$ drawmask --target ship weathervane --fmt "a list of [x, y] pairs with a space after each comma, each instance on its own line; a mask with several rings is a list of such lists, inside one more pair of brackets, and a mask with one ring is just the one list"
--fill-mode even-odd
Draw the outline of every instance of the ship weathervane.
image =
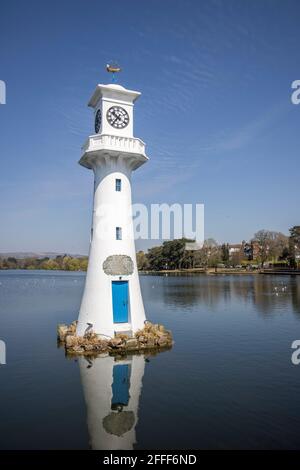
[[115, 62], [106, 65], [106, 71], [110, 73], [112, 73], [112, 81], [114, 82], [116, 81], [116, 77], [115, 74], [121, 71], [121, 67], [116, 63]]

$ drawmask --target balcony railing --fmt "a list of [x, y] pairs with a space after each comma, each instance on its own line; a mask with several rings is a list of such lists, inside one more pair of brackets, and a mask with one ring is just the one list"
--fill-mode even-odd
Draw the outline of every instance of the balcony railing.
[[110, 135], [106, 134], [100, 135], [94, 135], [89, 137], [82, 148], [83, 153], [88, 152], [92, 152], [97, 150], [106, 149], [120, 151], [145, 155], [145, 145], [143, 141], [138, 138], [126, 137]]

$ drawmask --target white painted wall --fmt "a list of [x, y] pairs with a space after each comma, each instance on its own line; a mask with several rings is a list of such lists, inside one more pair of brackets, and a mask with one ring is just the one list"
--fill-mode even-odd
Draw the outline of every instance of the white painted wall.
[[[125, 103], [121, 101], [104, 100], [104, 99], [100, 102], [98, 109], [100, 109], [102, 114], [102, 122], [101, 127], [99, 132], [104, 134], [109, 133], [113, 135], [118, 135], [132, 137], [133, 135], [133, 105], [130, 103]], [[121, 129], [115, 129], [107, 122], [106, 118], [106, 114], [109, 109], [115, 105], [119, 106], [126, 110], [129, 116], [129, 123], [125, 128]]]
[[[140, 93], [131, 90], [127, 90], [123, 87], [117, 84], [104, 85], [98, 84], [88, 106], [94, 107], [94, 115], [100, 109], [102, 117], [102, 121], [99, 133], [102, 134], [108, 134], [132, 137], [133, 135], [133, 110], [134, 102], [140, 95]], [[120, 106], [127, 111], [129, 118], [129, 123], [124, 129], [116, 129], [109, 124], [106, 119], [106, 113], [111, 106]]]
[[[99, 135], [90, 137], [80, 162], [84, 166], [93, 169], [95, 181], [94, 188], [94, 200], [92, 230], [93, 234], [90, 245], [89, 260], [84, 291], [78, 319], [77, 334], [82, 336], [88, 327], [88, 323], [92, 324], [93, 330], [100, 335], [113, 337], [116, 331], [138, 330], [143, 327], [146, 318], [142, 299], [136, 262], [136, 256], [131, 208], [131, 172], [147, 160], [144, 150], [144, 144], [138, 139], [130, 139], [134, 141], [138, 141], [135, 145], [125, 146], [129, 139], [125, 137], [119, 139], [115, 144], [110, 143], [105, 147], [105, 143], [99, 141]], [[127, 280], [129, 292], [129, 324], [113, 323], [112, 280]], [[103, 270], [103, 262], [110, 255], [126, 255], [130, 257], [135, 265], [133, 274], [126, 276], [109, 276]], [[122, 188], [120, 192], [115, 190], [115, 178], [121, 179]], [[116, 240], [116, 227], [122, 227], [122, 240]], [[122, 146], [122, 140], [124, 140], [124, 151], [120, 150]]]

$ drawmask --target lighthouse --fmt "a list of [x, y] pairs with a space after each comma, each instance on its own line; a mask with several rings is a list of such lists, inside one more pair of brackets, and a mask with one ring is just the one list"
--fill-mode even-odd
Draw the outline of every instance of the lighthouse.
[[148, 161], [144, 142], [133, 135], [133, 106], [142, 93], [128, 89], [114, 83], [109, 85], [98, 84], [88, 104], [94, 111], [94, 134], [89, 137], [84, 145], [79, 163], [94, 172], [94, 187], [93, 210], [88, 267], [77, 326], [77, 335], [82, 336], [91, 330], [104, 337], [114, 337], [116, 333], [125, 333], [130, 336], [143, 327], [146, 319], [140, 288], [136, 259], [132, 213], [131, 178], [132, 172]]

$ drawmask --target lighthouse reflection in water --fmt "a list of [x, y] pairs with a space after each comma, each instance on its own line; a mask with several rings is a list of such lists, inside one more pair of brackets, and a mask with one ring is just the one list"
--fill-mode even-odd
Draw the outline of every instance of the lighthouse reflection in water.
[[90, 438], [90, 444], [91, 448], [96, 450], [101, 449], [132, 449], [136, 441], [135, 429], [138, 419], [138, 412], [139, 398], [141, 393], [145, 364], [145, 359], [143, 355], [136, 355], [123, 358], [120, 360], [110, 356], [91, 359], [87, 359], [82, 356], [79, 360], [81, 378], [87, 410], [87, 414], [88, 430]]

